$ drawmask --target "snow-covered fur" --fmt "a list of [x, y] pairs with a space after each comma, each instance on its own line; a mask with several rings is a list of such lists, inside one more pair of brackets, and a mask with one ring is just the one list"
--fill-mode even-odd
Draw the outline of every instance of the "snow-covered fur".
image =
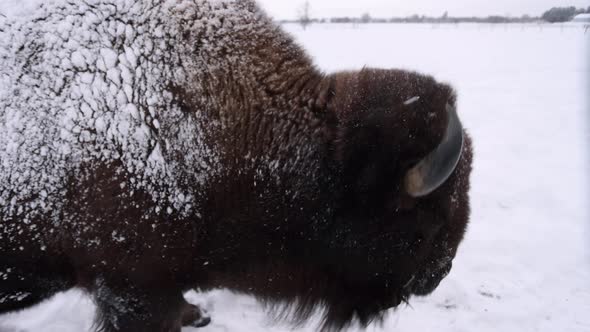
[[197, 309], [183, 301], [181, 291], [191, 288], [227, 287], [252, 294], [271, 303], [293, 303], [296, 318], [305, 320], [314, 309], [325, 305], [325, 327], [343, 328], [354, 319], [366, 324], [411, 295], [431, 292], [448, 270], [468, 220], [468, 181], [471, 159], [469, 139], [455, 174], [437, 192], [418, 200], [402, 194], [401, 179], [406, 169], [440, 143], [447, 119], [444, 105], [456, 102], [453, 90], [425, 76], [402, 71], [369, 70], [327, 76], [316, 70], [305, 53], [250, 0], [82, 0], [43, 6], [26, 19], [0, 19], [0, 287], [0, 313], [27, 307], [60, 290], [81, 286], [94, 296], [99, 311], [97, 328], [106, 331], [179, 331], [181, 325], [195, 320]]
[[[67, 177], [73, 175], [82, 165], [97, 160], [105, 161], [118, 160], [120, 169], [128, 174], [132, 188], [148, 190], [154, 201], [154, 210], [190, 212], [195, 209], [193, 194], [180, 188], [183, 181], [193, 187], [202, 185], [219, 170], [219, 147], [205, 142], [206, 132], [224, 126], [225, 114], [212, 114], [218, 98], [214, 99], [207, 90], [213, 83], [213, 73], [233, 72], [237, 75], [253, 75], [240, 79], [250, 81], [252, 88], [257, 87], [256, 74], [263, 78], [265, 73], [257, 67], [245, 70], [254, 60], [243, 42], [237, 43], [245, 34], [264, 33], [266, 19], [250, 9], [248, 2], [214, 1], [118, 1], [75, 1], [42, 10], [28, 21], [11, 23], [2, 39], [5, 43], [0, 64], [2, 81], [0, 151], [2, 155], [0, 174], [0, 205], [5, 216], [17, 216], [26, 218], [35, 213], [51, 214], [55, 222], [59, 222], [61, 206], [65, 201]], [[196, 105], [190, 113], [182, 109], [187, 95]]]

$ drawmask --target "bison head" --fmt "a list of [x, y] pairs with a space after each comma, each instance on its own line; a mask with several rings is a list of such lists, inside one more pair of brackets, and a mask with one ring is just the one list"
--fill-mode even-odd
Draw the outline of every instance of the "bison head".
[[469, 213], [468, 192], [471, 163], [470, 139], [464, 132], [457, 116], [455, 94], [449, 86], [435, 82], [432, 78], [407, 71], [365, 69], [357, 73], [340, 73], [333, 76], [332, 97], [327, 106], [337, 119], [337, 128], [332, 149], [339, 184], [334, 192], [336, 208], [333, 221], [323, 234], [322, 251], [317, 254], [331, 280], [338, 280], [326, 286], [323, 301], [327, 304], [326, 323], [334, 327], [342, 327], [355, 317], [363, 324], [379, 318], [384, 309], [394, 307], [414, 295], [430, 294], [451, 269], [451, 263], [466, 228]]

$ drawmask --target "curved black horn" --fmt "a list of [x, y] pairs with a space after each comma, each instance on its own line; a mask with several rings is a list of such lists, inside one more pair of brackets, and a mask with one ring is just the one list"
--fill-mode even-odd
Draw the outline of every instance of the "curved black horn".
[[461, 156], [464, 142], [463, 129], [454, 106], [447, 104], [448, 119], [448, 123], [446, 131], [442, 141], [436, 149], [431, 152], [415, 166], [406, 173], [404, 180], [405, 188], [409, 195], [416, 197], [421, 197], [431, 193], [445, 182], [454, 171]]

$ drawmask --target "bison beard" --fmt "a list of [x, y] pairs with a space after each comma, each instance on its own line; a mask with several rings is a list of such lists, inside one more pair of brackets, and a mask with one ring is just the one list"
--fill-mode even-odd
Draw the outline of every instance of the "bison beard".
[[428, 295], [448, 273], [468, 222], [471, 145], [456, 116], [455, 91], [425, 75], [405, 71], [369, 69], [326, 75], [316, 69], [300, 47], [250, 1], [158, 0], [91, 0], [81, 7], [71, 2], [43, 7], [30, 19], [0, 23], [0, 73], [0, 313], [23, 309], [63, 290], [76, 287], [86, 290], [96, 302], [98, 331], [180, 331], [181, 326], [205, 324], [200, 309], [185, 302], [182, 292], [192, 288], [209, 289], [222, 287], [253, 295], [300, 324], [317, 310], [324, 310], [323, 330], [339, 330], [356, 320], [365, 326], [414, 295]]

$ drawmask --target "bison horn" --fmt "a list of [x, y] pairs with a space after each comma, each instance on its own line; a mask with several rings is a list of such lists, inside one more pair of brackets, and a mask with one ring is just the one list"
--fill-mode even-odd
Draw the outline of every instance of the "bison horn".
[[442, 141], [435, 150], [431, 152], [406, 173], [404, 181], [406, 192], [413, 197], [420, 197], [428, 195], [444, 183], [454, 171], [461, 156], [464, 142], [463, 129], [454, 106], [447, 104], [448, 119], [448, 123], [446, 131]]

